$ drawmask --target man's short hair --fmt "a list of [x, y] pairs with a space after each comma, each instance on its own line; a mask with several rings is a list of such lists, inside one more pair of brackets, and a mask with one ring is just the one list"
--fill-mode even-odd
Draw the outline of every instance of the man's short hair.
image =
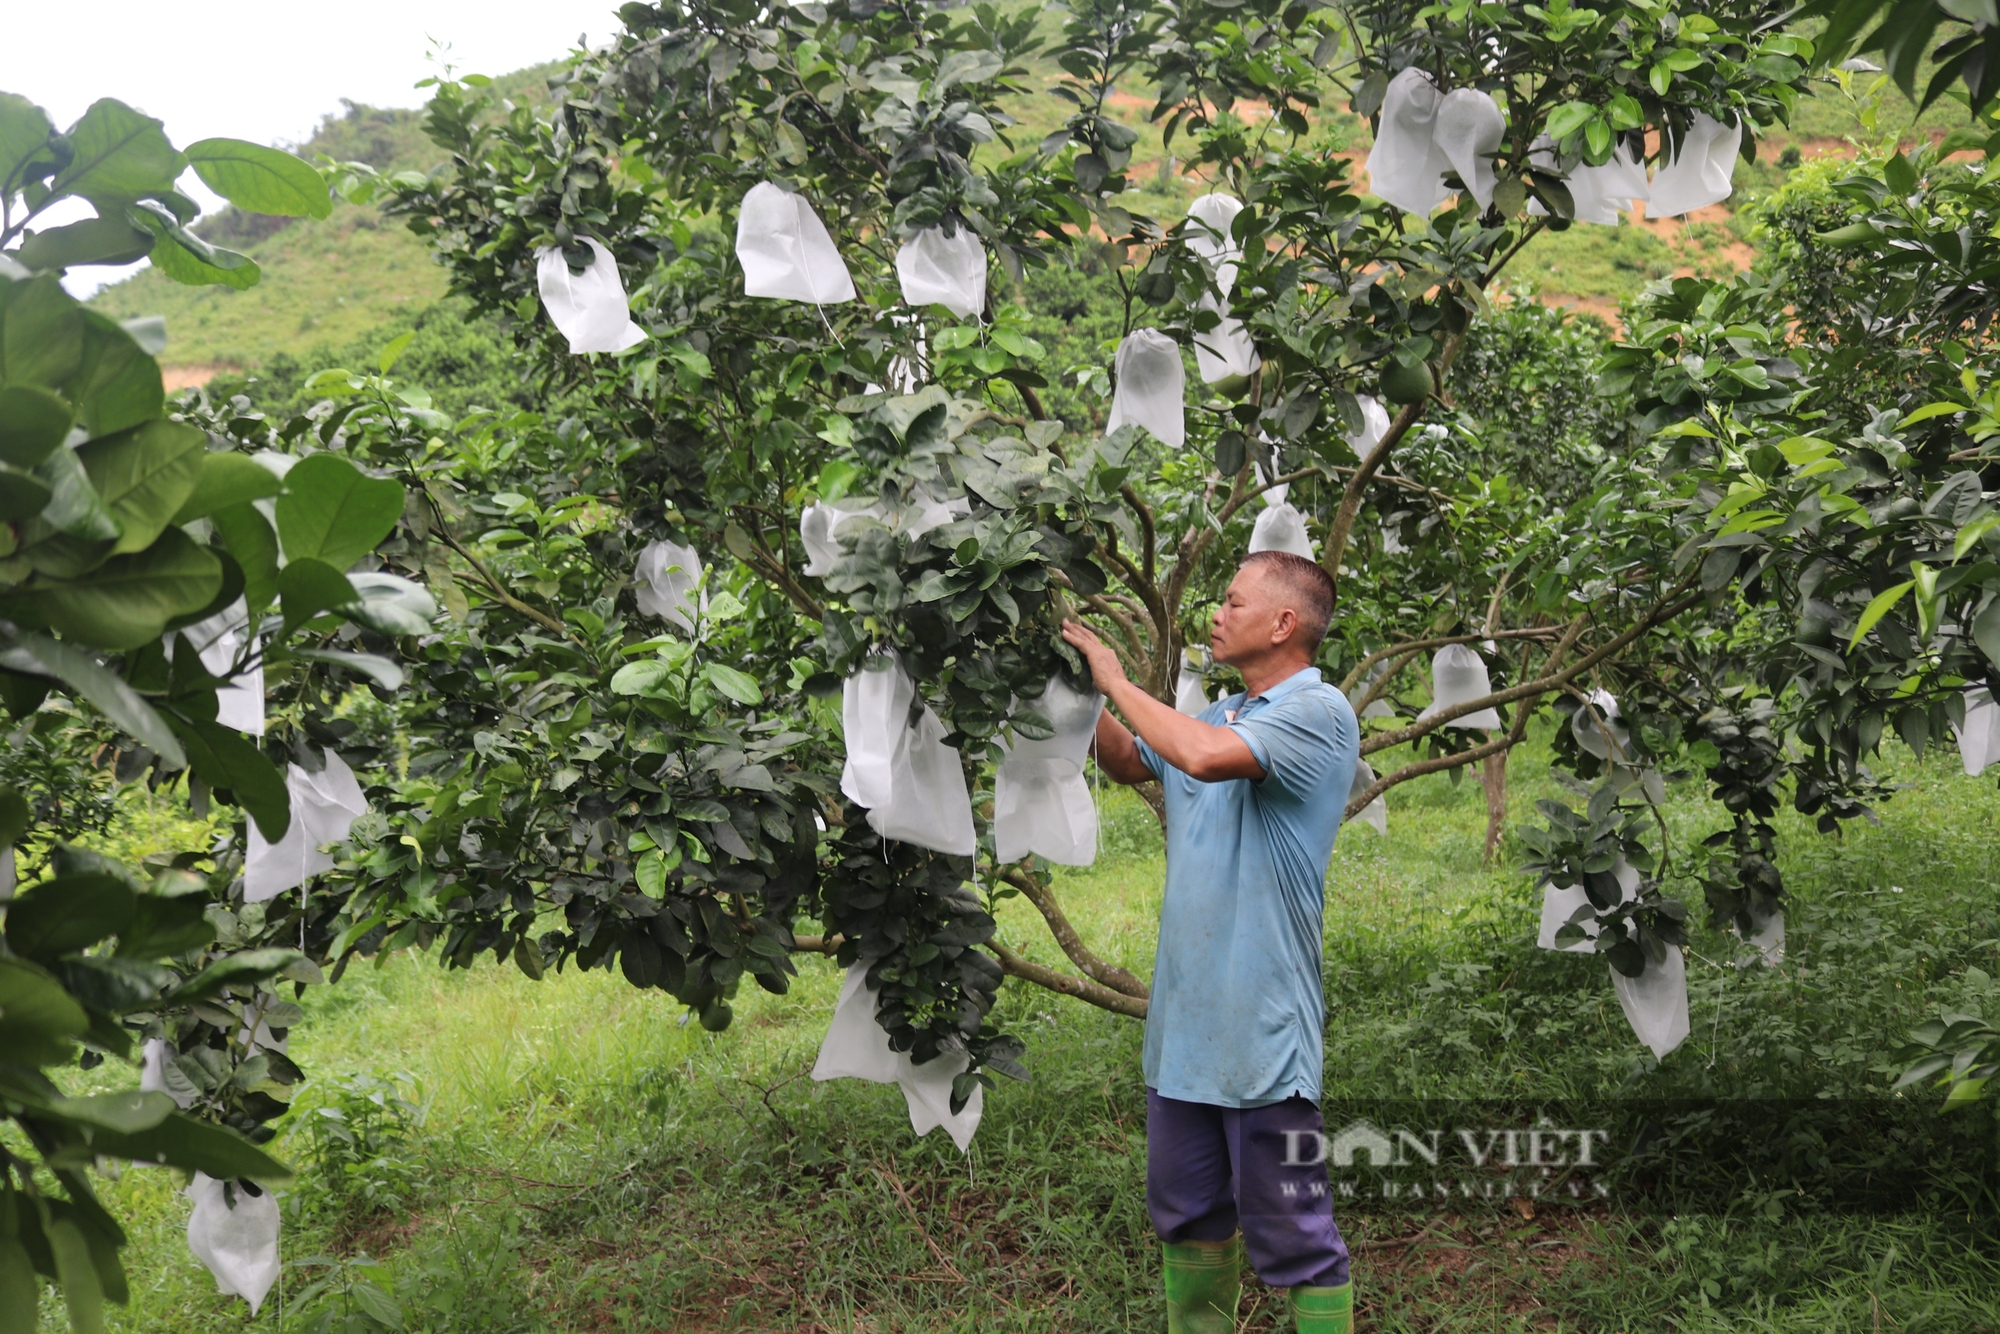
[[1316, 562], [1291, 553], [1276, 551], [1262, 551], [1249, 554], [1242, 563], [1242, 568], [1261, 567], [1276, 579], [1292, 599], [1300, 636], [1309, 657], [1316, 655], [1327, 633], [1336, 599], [1336, 589], [1332, 577]]

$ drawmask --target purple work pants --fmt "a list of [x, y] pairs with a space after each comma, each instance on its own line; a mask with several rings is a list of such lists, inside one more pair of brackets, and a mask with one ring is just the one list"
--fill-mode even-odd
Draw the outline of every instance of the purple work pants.
[[1322, 1120], [1317, 1105], [1299, 1096], [1258, 1108], [1235, 1109], [1170, 1099], [1147, 1090], [1147, 1204], [1155, 1230], [1163, 1242], [1226, 1241], [1241, 1228], [1249, 1258], [1259, 1278], [1270, 1287], [1337, 1286], [1349, 1280], [1349, 1254], [1333, 1218], [1328, 1176], [1321, 1147]]

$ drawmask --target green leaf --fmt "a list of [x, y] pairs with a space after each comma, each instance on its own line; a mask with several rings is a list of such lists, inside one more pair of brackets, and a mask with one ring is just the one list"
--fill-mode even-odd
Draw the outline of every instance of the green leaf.
[[119, 958], [153, 959], [173, 957], [209, 944], [215, 938], [215, 927], [206, 917], [206, 896], [198, 892], [171, 896], [155, 893], [135, 896], [132, 922], [120, 934], [116, 953]]
[[243, 570], [245, 581], [244, 595], [250, 611], [262, 611], [278, 596], [278, 543], [274, 532], [262, 513], [248, 502], [217, 510], [209, 518], [229, 553]]
[[103, 1288], [86, 1238], [77, 1223], [69, 1217], [53, 1218], [44, 1229], [55, 1262], [59, 1283], [73, 1334], [103, 1334]]
[[32, 812], [26, 800], [18, 790], [12, 786], [0, 787], [0, 848], [11, 846], [19, 842], [32, 823]]
[[134, 893], [114, 876], [100, 874], [66, 875], [36, 886], [19, 896], [8, 908], [5, 929], [6, 944], [17, 955], [47, 964], [126, 930], [134, 915]]
[[277, 587], [282, 600], [285, 625], [295, 627], [329, 610], [354, 606], [360, 597], [350, 582], [334, 567], [321, 560], [310, 558], [294, 558], [277, 574]]
[[171, 281], [188, 286], [221, 285], [243, 290], [255, 285], [261, 278], [259, 266], [247, 256], [210, 244], [154, 207], [128, 208], [126, 216], [136, 224], [154, 233], [159, 239], [150, 256], [152, 266]]
[[251, 816], [266, 840], [275, 843], [283, 837], [291, 822], [290, 798], [284, 778], [260, 749], [239, 733], [216, 722], [198, 720], [176, 726], [184, 742], [192, 773], [215, 788], [232, 794], [236, 803]]
[[342, 667], [359, 675], [367, 676], [385, 690], [398, 690], [404, 683], [404, 673], [396, 663], [379, 655], [330, 649], [294, 648], [283, 652], [282, 658], [320, 662]]
[[157, 419], [126, 432], [84, 444], [77, 452], [95, 489], [118, 523], [121, 534], [113, 554], [140, 552], [153, 545], [194, 490], [204, 468], [206, 433], [186, 423]]
[[318, 453], [301, 460], [286, 476], [287, 492], [277, 500], [278, 530], [287, 559], [317, 558], [341, 571], [370, 552], [392, 532], [405, 504], [403, 488], [392, 480], [369, 478], [350, 463], [334, 454]]
[[1826, 245], [1834, 247], [1846, 247], [1864, 244], [1880, 239], [1881, 233], [1872, 225], [1866, 222], [1856, 222], [1828, 232], [1817, 234], [1816, 239]]
[[348, 1289], [349, 1295], [360, 1309], [375, 1322], [393, 1330], [400, 1330], [405, 1327], [403, 1310], [395, 1298], [372, 1282], [363, 1281], [354, 1284]]
[[0, 668], [53, 678], [94, 706], [112, 722], [157, 753], [171, 770], [186, 766], [186, 759], [177, 739], [162, 717], [122, 679], [104, 668], [94, 658], [77, 647], [30, 633], [15, 633], [12, 644], [0, 650]]
[[2000, 598], [1996, 598], [1973, 620], [1972, 633], [1975, 642], [1990, 664], [2000, 669]]
[[0, 197], [10, 197], [17, 193], [24, 182], [24, 173], [31, 163], [49, 160], [49, 141], [54, 132], [54, 126], [40, 107], [20, 95], [0, 92]]
[[17, 253], [17, 258], [30, 269], [55, 270], [91, 264], [122, 265], [144, 258], [156, 243], [153, 235], [135, 227], [120, 215], [110, 215], [50, 228], [27, 237]]
[[256, 499], [281, 494], [285, 484], [269, 469], [243, 454], [225, 451], [204, 451], [199, 460], [199, 471], [194, 488], [171, 520], [177, 526]]
[[69, 1040], [83, 1035], [90, 1025], [85, 1011], [46, 971], [22, 959], [0, 958], [0, 1051], [6, 1051], [9, 1061], [41, 1066], [60, 1064], [70, 1059], [74, 1049]]
[[1570, 101], [1552, 111], [1545, 124], [1545, 131], [1551, 138], [1560, 141], [1579, 130], [1596, 117], [1597, 109], [1588, 103], [1577, 101]]
[[177, 1109], [173, 1100], [164, 1093], [131, 1090], [83, 1097], [66, 1097], [54, 1101], [49, 1109], [55, 1113], [93, 1126], [129, 1134], [151, 1129]]
[[1948, 401], [1940, 401], [1927, 404], [1913, 411], [1901, 419], [1900, 425], [1906, 427], [1932, 418], [1964, 412], [1969, 410], [1966, 405]]
[[[33, 1263], [26, 1249], [15, 1240], [0, 1240], [0, 1328], [30, 1332], [36, 1329], [41, 1282], [34, 1270]], [[0, 102], [0, 111], [4, 111], [4, 102]]]
[[27, 597], [62, 635], [99, 647], [118, 650], [134, 648], [160, 636], [171, 619], [207, 606], [222, 584], [222, 566], [215, 556], [197, 546], [180, 528], [167, 528], [146, 551], [111, 558], [91, 572], [86, 581], [49, 585], [31, 590]]
[[0, 318], [4, 318], [4, 329], [0, 329], [0, 381], [20, 385], [31, 384], [57, 390], [74, 375], [81, 363], [85, 321], [80, 306], [64, 292], [56, 276], [46, 274], [22, 283], [0, 281]]
[[0, 463], [0, 522], [11, 522], [27, 519], [42, 512], [54, 494], [53, 488], [45, 481], [31, 473]]
[[265, 1183], [281, 1182], [293, 1176], [290, 1169], [230, 1130], [175, 1112], [151, 1129], [131, 1134], [103, 1130], [92, 1136], [92, 1147], [97, 1153], [205, 1172], [219, 1179], [250, 1179]]
[[755, 678], [737, 669], [710, 662], [703, 667], [704, 674], [720, 693], [737, 703], [748, 706], [759, 704], [763, 699], [762, 690]]
[[94, 310], [84, 310], [84, 342], [78, 370], [64, 386], [64, 394], [76, 407], [77, 422], [93, 437], [109, 435], [160, 417], [165, 399], [160, 369], [135, 332]]
[[314, 167], [292, 154], [244, 141], [211, 137], [188, 146], [184, 154], [200, 179], [219, 195], [247, 211], [277, 216], [326, 218], [331, 210], [331, 196], [325, 181]]
[[254, 984], [277, 974], [305, 957], [297, 951], [273, 948], [245, 951], [220, 960], [162, 998], [160, 1004], [164, 1007], [184, 1005], [211, 998], [230, 986]]
[[1850, 651], [1856, 646], [1864, 635], [1891, 610], [1914, 585], [1914, 581], [1907, 581], [1893, 587], [1874, 597], [1863, 611], [1849, 644]]
[[72, 408], [66, 400], [51, 390], [30, 384], [12, 384], [0, 388], [0, 461], [22, 469], [32, 468], [52, 453], [67, 437], [72, 421]]
[[387, 375], [394, 367], [413, 340], [415, 335], [413, 331], [403, 334], [392, 340], [383, 348], [378, 357], [378, 367], [382, 375]]
[[161, 121], [145, 116], [119, 101], [107, 98], [94, 102], [66, 134], [74, 154], [69, 164], [51, 181], [52, 194], [72, 193], [101, 204], [128, 204], [151, 194], [171, 190], [187, 162], [166, 137]]

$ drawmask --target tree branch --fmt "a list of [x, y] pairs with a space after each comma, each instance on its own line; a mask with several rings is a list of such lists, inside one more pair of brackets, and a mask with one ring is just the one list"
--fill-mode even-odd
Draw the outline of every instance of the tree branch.
[[993, 951], [1007, 975], [1018, 977], [1049, 990], [1075, 998], [1119, 1014], [1144, 1019], [1148, 1010], [1148, 1000], [1125, 995], [1094, 982], [1068, 975], [1024, 959], [996, 941], [989, 941], [986, 946]]
[[1125, 995], [1143, 1000], [1149, 997], [1149, 989], [1127, 970], [1104, 962], [1083, 943], [1057, 902], [1051, 888], [1019, 866], [1010, 866], [1001, 872], [1000, 878], [1020, 891], [1042, 914], [1057, 942], [1068, 958], [1093, 979]]

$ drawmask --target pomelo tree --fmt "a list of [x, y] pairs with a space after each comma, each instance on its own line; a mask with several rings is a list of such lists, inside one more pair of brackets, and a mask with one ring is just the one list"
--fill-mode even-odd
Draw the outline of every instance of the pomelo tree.
[[[893, 1043], [922, 1055], [961, 1043], [975, 1062], [1015, 1073], [1018, 1047], [985, 1019], [1003, 974], [1140, 1015], [1146, 988], [1099, 957], [1068, 923], [1043, 866], [884, 848], [835, 795], [840, 751], [826, 699], [871, 648], [900, 652], [984, 796], [996, 739], [1037, 728], [1030, 701], [1067, 659], [1052, 632], [1064, 612], [1092, 617], [1141, 681], [1167, 698], [1267, 489], [1283, 485], [1310, 521], [1343, 600], [1324, 662], [1362, 704], [1392, 702], [1363, 752], [1413, 754], [1351, 797], [1351, 815], [1396, 783], [1476, 765], [1496, 787], [1532, 716], [1584, 707], [1589, 686], [1633, 682], [1640, 750], [1614, 772], [1577, 758], [1607, 794], [1539, 854], [1565, 883], [1602, 880], [1617, 849], [1649, 870], [1639, 770], [1734, 764], [1751, 731], [1705, 737], [1689, 710], [1741, 581], [1685, 557], [1708, 515], [1700, 477], [1660, 474], [1653, 454], [1613, 454], [1562, 497], [1460, 466], [1479, 430], [1440, 389], [1523, 244], [1573, 220], [1572, 174], [1622, 155], [1671, 161], [1702, 121], [1743, 126], [1746, 153], [1804, 89], [1815, 53], [1775, 5], [1080, 5], [1051, 44], [1061, 77], [1036, 88], [1023, 62], [1043, 44], [1032, 14], [852, 2], [795, 6], [626, 5], [623, 34], [558, 75], [548, 112], [498, 102], [478, 76], [440, 82], [427, 124], [453, 162], [424, 179], [345, 168], [350, 197], [383, 200], [433, 243], [458, 292], [510, 319], [551, 411], [357, 442], [425, 499], [403, 531], [405, 569], [429, 572], [456, 623], [422, 649], [439, 696], [410, 718], [415, 782], [381, 788], [390, 824], [356, 869], [351, 914], [362, 950], [436, 940], [456, 963], [489, 949], [533, 972], [568, 959], [668, 989], [719, 1028], [742, 975], [782, 990], [796, 949], [871, 961]], [[1148, 326], [1199, 350], [1240, 320], [1258, 363], [1191, 396], [1184, 443], [1053, 419], [1043, 401], [1054, 375], [1011, 293], [1026, 270], [1066, 261], [1089, 247], [1120, 293], [1126, 331]], [[1367, 198], [1335, 134], [1337, 105], [1378, 117], [1393, 76], [1415, 68], [1440, 92], [1484, 93], [1501, 126], [1451, 206], [1424, 217]], [[765, 181], [802, 195], [833, 235], [858, 297], [819, 305], [749, 297], [729, 239], [741, 200]], [[581, 275], [597, 243], [615, 258], [644, 340], [622, 353], [575, 356], [541, 311], [537, 269], [552, 252]], [[1181, 170], [1243, 204], [1224, 239], [1129, 207], [1135, 129], [1116, 113], [1117, 87], [1142, 87]], [[930, 227], [973, 234], [992, 263], [984, 306], [964, 315], [903, 302], [893, 259], [904, 240]], [[711, 605], [690, 633], [640, 609], [632, 572], [640, 546], [665, 537], [707, 553]], [[899, 524], [847, 523], [830, 569], [810, 575], [799, 520], [814, 503], [866, 497], [884, 514], [962, 496], [962, 514], [915, 537]], [[1677, 941], [1681, 911], [1653, 878], [1637, 901], [1605, 911], [1603, 946], [1627, 972], [1643, 970], [1642, 934]], [[1429, 654], [1450, 645], [1488, 645], [1489, 693], [1418, 717]], [[1035, 903], [1074, 971], [1036, 963], [993, 939], [992, 903], [1018, 893]], [[1030, 140], [1006, 109], [1026, 95], [1061, 99], [1063, 123]], [[394, 413], [397, 390], [375, 376], [327, 376], [326, 388]], [[1798, 369], [1776, 349], [1757, 349], [1743, 375], [1777, 396]], [[1499, 728], [1452, 728], [1487, 708], [1505, 710]], [[1371, 428], [1363, 399], [1387, 402], [1389, 422]], [[795, 937], [802, 913], [827, 930]]]

